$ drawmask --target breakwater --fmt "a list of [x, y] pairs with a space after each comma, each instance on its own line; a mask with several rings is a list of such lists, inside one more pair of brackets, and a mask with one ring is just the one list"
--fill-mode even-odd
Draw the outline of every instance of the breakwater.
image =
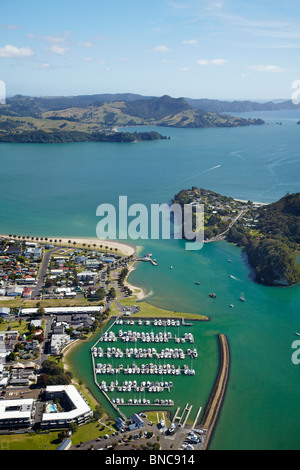
[[202, 419], [200, 427], [207, 430], [206, 436], [203, 445], [202, 450], [207, 450], [214, 431], [215, 426], [220, 412], [225, 394], [229, 376], [230, 364], [230, 353], [228, 341], [226, 335], [222, 334], [218, 334], [219, 354], [220, 358], [218, 374], [206, 408]]

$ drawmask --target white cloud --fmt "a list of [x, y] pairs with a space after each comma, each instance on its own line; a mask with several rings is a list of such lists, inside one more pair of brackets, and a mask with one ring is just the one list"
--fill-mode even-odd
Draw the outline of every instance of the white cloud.
[[168, 47], [164, 45], [159, 45], [161, 46], [158, 46], [155, 48], [154, 49], [155, 52], [169, 52], [171, 51]]
[[28, 35], [27, 33], [27, 38], [35, 40], [40, 40], [48, 42], [54, 44], [60, 44], [64, 42], [65, 41], [65, 37], [59, 36], [54, 36], [50, 35], [46, 36], [39, 36], [33, 33], [29, 33]]
[[191, 67], [183, 67], [179, 70], [183, 72], [190, 71], [193, 69]]
[[290, 71], [288, 70], [290, 69], [285, 69], [279, 66], [273, 65], [257, 65], [253, 66], [249, 66], [246, 68], [260, 72], [278, 73], [282, 73]]
[[211, 61], [212, 65], [219, 66], [226, 65], [224, 64], [228, 63], [228, 60], [222, 59], [215, 59]]
[[195, 40], [184, 40], [183, 39], [182, 44], [187, 45], [193, 45], [197, 44], [198, 41], [194, 39]]
[[186, 3], [179, 3], [171, 2], [170, 1], [169, 6], [177, 10], [181, 10], [184, 9], [189, 8], [189, 5]]
[[197, 61], [198, 65], [205, 66], [211, 65], [216, 66], [222, 66], [228, 63], [228, 60], [222, 59], [215, 59], [211, 60], [201, 59]]
[[19, 48], [15, 46], [9, 44], [5, 46], [0, 48], [0, 57], [3, 58], [19, 58], [30, 57], [34, 55], [34, 53], [32, 49], [28, 48]]
[[207, 60], [201, 59], [197, 61], [198, 65], [204, 66], [209, 65], [210, 62]]
[[48, 63], [45, 63], [37, 65], [33, 68], [35, 69], [40, 70], [48, 70], [53, 68], [53, 66], [52, 66]]
[[52, 52], [58, 55], [63, 55], [67, 54], [67, 52], [71, 49], [62, 46], [54, 45], [56, 46], [52, 46], [51, 49]]
[[94, 47], [93, 43], [89, 42], [78, 42], [78, 45], [82, 47], [89, 48], [90, 48]]
[[84, 57], [82, 60], [86, 62], [91, 62], [93, 59], [90, 57]]
[[2, 29], [11, 30], [15, 29], [19, 29], [22, 27], [18, 25], [10, 25], [0, 24], [0, 28]]

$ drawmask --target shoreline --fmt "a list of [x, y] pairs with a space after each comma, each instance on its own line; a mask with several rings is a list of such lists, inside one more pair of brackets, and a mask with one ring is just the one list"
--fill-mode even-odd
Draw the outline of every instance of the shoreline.
[[[265, 206], [270, 204], [268, 203], [264, 203], [260, 202], [250, 201], [252, 204], [256, 205]], [[244, 203], [248, 203], [248, 200], [244, 200], [236, 198], [233, 198], [235, 201]]]
[[130, 273], [136, 270], [135, 263], [134, 264], [128, 267], [128, 274], [125, 281], [124, 280], [124, 285], [131, 289], [133, 292], [132, 296], [133, 295], [136, 296], [136, 300], [138, 301], [142, 301], [146, 299], [151, 293], [151, 292], [147, 294], [145, 290], [142, 288], [129, 283], [128, 280]]
[[[126, 256], [136, 255], [137, 251], [137, 247], [133, 245], [128, 244], [124, 242], [105, 240], [89, 237], [68, 237], [50, 236], [46, 236], [47, 240], [46, 241], [44, 236], [42, 241], [40, 237], [34, 236], [34, 240], [31, 241], [45, 244], [54, 243], [54, 239], [58, 241], [56, 243], [68, 245], [70, 240], [72, 246], [74, 242], [78, 245], [88, 244], [92, 247], [96, 244], [98, 249], [101, 246], [116, 249]], [[8, 239], [15, 239], [15, 235], [10, 237], [8, 234], [0, 234], [0, 237]], [[18, 241], [22, 242], [26, 241], [30, 241], [31, 237], [27, 239], [18, 238], [14, 241]], [[38, 240], [35, 239], [38, 238]], [[49, 241], [52, 240], [52, 242]]]

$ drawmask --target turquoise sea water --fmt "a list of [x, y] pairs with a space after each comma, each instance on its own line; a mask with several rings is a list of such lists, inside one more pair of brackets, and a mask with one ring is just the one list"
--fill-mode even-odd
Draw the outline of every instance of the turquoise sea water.
[[[231, 129], [159, 129], [162, 134], [170, 136], [171, 140], [133, 144], [103, 144], [25, 145], [1, 144], [0, 149], [2, 203], [0, 207], [0, 233], [10, 233], [46, 236], [96, 236], [96, 207], [102, 203], [117, 204], [119, 195], [127, 195], [129, 204], [137, 202], [146, 204], [167, 202], [181, 189], [194, 186], [202, 187], [242, 199], [271, 203], [289, 192], [298, 192], [300, 188], [300, 127], [296, 125], [300, 118], [300, 113], [282, 112], [276, 115], [267, 113], [254, 115], [267, 118], [267, 126]], [[213, 449], [300, 449], [300, 421], [299, 367], [291, 363], [291, 343], [296, 339], [295, 332], [300, 330], [300, 286], [289, 288], [272, 288], [259, 285], [252, 281], [250, 271], [240, 249], [224, 242], [208, 245], [198, 252], [186, 252], [182, 241], [139, 241], [145, 252], [150, 251], [158, 261], [157, 268], [142, 262], [130, 276], [130, 282], [143, 287], [150, 293], [149, 303], [173, 310], [207, 314], [212, 320], [203, 325], [203, 337], [209, 351], [202, 378], [212, 386], [217, 363], [213, 340], [218, 332], [228, 334], [232, 358], [228, 389], [211, 447]], [[88, 347], [82, 347], [72, 359], [96, 395], [96, 390], [93, 385]], [[212, 290], [218, 294], [214, 301], [207, 296]], [[246, 303], [237, 301], [242, 291], [245, 295]], [[199, 396], [200, 405], [206, 400], [204, 387], [203, 396]]]

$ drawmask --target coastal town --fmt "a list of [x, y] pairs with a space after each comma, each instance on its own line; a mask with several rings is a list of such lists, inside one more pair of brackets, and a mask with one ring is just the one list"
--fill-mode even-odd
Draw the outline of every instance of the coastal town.
[[184, 190], [175, 195], [173, 202], [181, 205], [188, 204], [192, 206], [204, 205], [204, 227], [205, 243], [227, 239], [226, 236], [233, 226], [237, 225], [250, 234], [260, 236], [257, 226], [258, 222], [257, 213], [258, 210], [266, 204], [257, 202], [247, 201], [236, 199], [232, 197], [224, 196], [210, 190], [193, 187], [192, 189]]
[[[136, 261], [150, 262], [154, 267], [158, 264], [149, 253], [143, 257], [121, 252], [122, 248], [96, 244], [9, 235], [0, 238], [0, 421], [1, 443], [9, 448], [12, 436], [17, 432], [20, 440], [30, 432], [36, 433], [38, 443], [41, 431], [46, 430], [58, 435], [56, 448], [66, 450], [70, 448], [79, 450], [116, 448], [121, 449], [164, 449], [199, 450], [207, 447], [212, 429], [210, 421], [200, 420], [203, 405], [199, 408], [193, 423], [188, 419], [194, 405], [188, 403], [171, 415], [167, 408], [176, 406], [172, 398], [147, 398], [155, 393], [173, 395], [178, 375], [188, 378], [195, 376], [198, 353], [193, 334], [194, 320], [182, 318], [180, 314], [172, 318], [144, 316], [143, 304], [139, 304], [140, 291], [127, 283], [127, 276]], [[65, 369], [64, 355], [72, 346], [96, 333], [103, 325], [104, 329], [91, 350], [91, 362], [96, 386], [117, 413], [118, 418], [112, 421], [102, 406], [94, 402], [84, 385], [77, 382], [70, 371]], [[93, 425], [95, 439], [76, 438], [77, 430]], [[130, 380], [130, 374], [145, 376], [140, 382]], [[123, 405], [139, 408], [137, 412], [128, 413]], [[206, 321], [209, 319], [196, 315], [197, 321]], [[117, 341], [120, 347], [109, 347]], [[116, 367], [109, 365], [111, 357]]]

